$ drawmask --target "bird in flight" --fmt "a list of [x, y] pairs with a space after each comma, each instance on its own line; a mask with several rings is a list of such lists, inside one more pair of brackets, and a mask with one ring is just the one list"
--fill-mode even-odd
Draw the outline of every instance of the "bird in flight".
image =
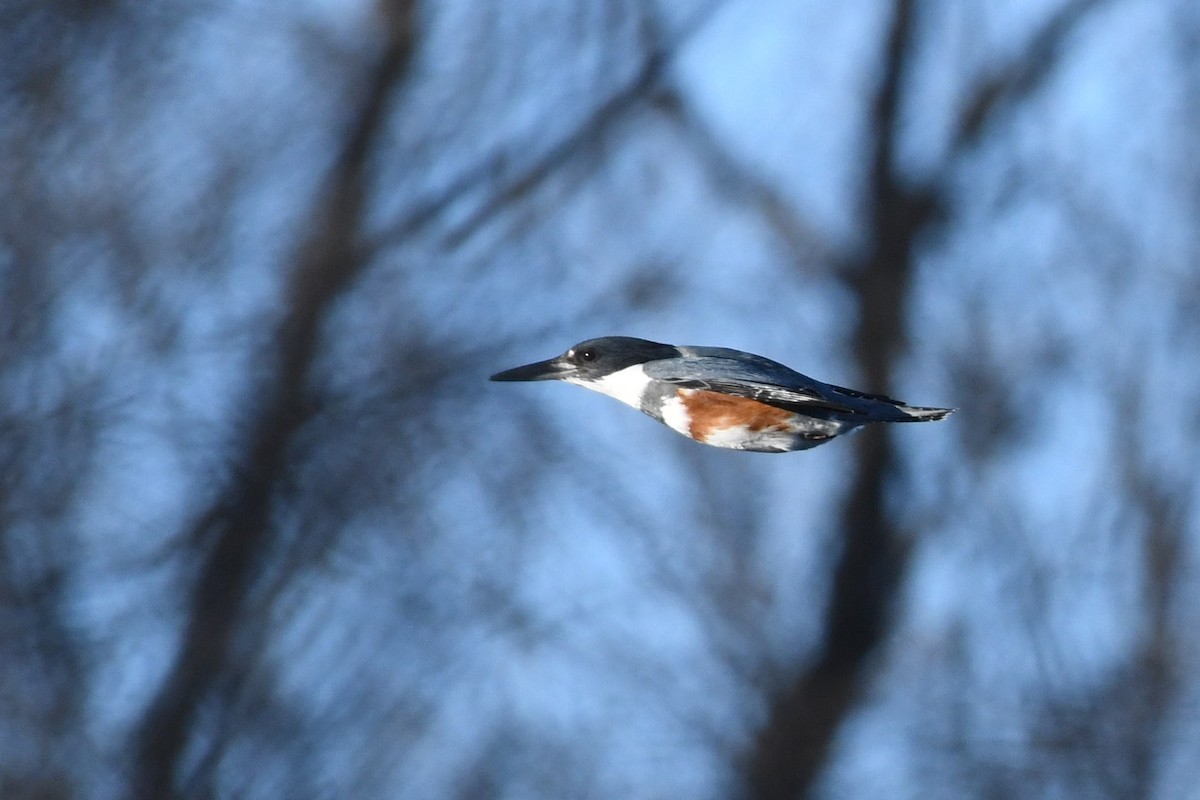
[[718, 447], [759, 452], [786, 452], [811, 448], [870, 423], [934, 421], [948, 416], [955, 409], [911, 406], [890, 398], [823, 383], [766, 358], [734, 349], [669, 345], [636, 338], [614, 336], [584, 340], [557, 357], [504, 371], [491, 376], [492, 381], [560, 380], [603, 393], [637, 409], [696, 441]]

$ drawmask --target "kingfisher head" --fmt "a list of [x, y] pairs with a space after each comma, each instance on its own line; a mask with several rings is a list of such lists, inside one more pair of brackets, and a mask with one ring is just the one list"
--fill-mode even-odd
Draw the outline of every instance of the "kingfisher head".
[[642, 397], [649, 380], [641, 366], [650, 361], [680, 357], [680, 351], [674, 346], [631, 337], [612, 336], [585, 340], [575, 345], [559, 356], [501, 372], [491, 376], [492, 381], [517, 381], [560, 380], [578, 385], [606, 394], [635, 407], [640, 407]]

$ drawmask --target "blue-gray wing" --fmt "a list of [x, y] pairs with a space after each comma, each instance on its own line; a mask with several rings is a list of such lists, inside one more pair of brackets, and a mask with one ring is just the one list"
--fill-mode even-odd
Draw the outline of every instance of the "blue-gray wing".
[[[685, 388], [715, 391], [750, 398], [773, 406], [806, 413], [822, 410], [848, 414], [866, 413], [870, 401], [887, 400], [881, 397], [867, 395], [820, 382], [766, 358], [736, 352], [736, 358], [709, 355], [652, 361], [642, 366], [649, 377]], [[705, 348], [710, 351], [719, 349]]]

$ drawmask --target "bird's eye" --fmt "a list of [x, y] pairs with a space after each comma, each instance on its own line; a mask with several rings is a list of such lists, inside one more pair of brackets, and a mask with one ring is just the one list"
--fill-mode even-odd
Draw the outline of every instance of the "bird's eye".
[[586, 362], [590, 362], [595, 360], [597, 356], [596, 351], [592, 348], [586, 348], [579, 351], [577, 355], [580, 360]]

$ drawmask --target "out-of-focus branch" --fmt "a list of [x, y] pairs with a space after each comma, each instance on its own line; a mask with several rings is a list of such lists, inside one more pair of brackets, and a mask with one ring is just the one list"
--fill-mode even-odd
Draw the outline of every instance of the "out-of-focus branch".
[[[859, 298], [861, 320], [855, 336], [855, 351], [861, 366], [863, 384], [875, 391], [889, 391], [891, 366], [904, 345], [906, 312], [918, 234], [936, 222], [945, 178], [954, 167], [953, 157], [977, 142], [996, 117], [1027, 97], [1053, 72], [1068, 36], [1099, 0], [1075, 0], [1057, 13], [1012, 66], [981, 86], [966, 106], [954, 137], [950, 160], [940, 173], [916, 185], [906, 183], [897, 172], [895, 160], [904, 79], [916, 46], [918, 8], [914, 0], [897, 0], [888, 39], [882, 77], [870, 116], [873, 135], [867, 202], [869, 246], [863, 259], [846, 267]], [[820, 658], [776, 702], [748, 770], [753, 795], [762, 798], [796, 798], [807, 793], [823, 768], [839, 727], [861, 697], [870, 658], [889, 631], [896, 589], [907, 562], [907, 550], [885, 510], [885, 484], [893, 466], [893, 446], [882, 431], [859, 439], [859, 472], [847, 500], [843, 549], [837, 563]]]
[[[663, 73], [680, 49], [706, 25], [725, 0], [711, 0], [691, 17], [688, 22], [670, 36], [660, 33], [647, 17], [644, 25], [645, 53], [640, 68], [627, 83], [585, 117], [578, 126], [512, 178], [498, 185], [485, 201], [445, 236], [450, 247], [468, 238], [504, 209], [512, 207], [514, 202], [534, 189], [582, 153], [614, 124], [649, 96], [659, 84]], [[375, 238], [369, 245], [374, 250], [389, 243], [403, 240], [442, 216], [442, 212], [495, 174], [495, 163], [486, 159], [475, 168], [466, 172], [446, 189]]]
[[1071, 35], [1092, 11], [1107, 0], [1070, 0], [1057, 11], [1037, 34], [1030, 39], [1023, 52], [1005, 68], [992, 75], [977, 86], [971, 98], [964, 103], [952, 140], [950, 155], [951, 159], [979, 141], [992, 123], [1008, 113], [1019, 103], [1027, 99], [1052, 75], [1065, 51]]
[[311, 237], [302, 244], [287, 300], [288, 313], [276, 335], [279, 362], [271, 398], [264, 403], [261, 421], [241, 469], [241, 477], [199, 524], [195, 540], [215, 539], [199, 572], [189, 607], [191, 613], [175, 663], [144, 720], [138, 738], [136, 773], [137, 796], [164, 798], [177, 794], [186, 777], [179, 773], [182, 754], [195, 729], [195, 717], [220, 680], [242, 623], [240, 617], [260, 559], [269, 542], [269, 513], [272, 493], [283, 469], [288, 445], [309, 414], [305, 389], [312, 362], [318, 348], [322, 317], [363, 267], [364, 259], [358, 232], [364, 195], [366, 160], [384, 120], [388, 101], [407, 67], [413, 43], [413, 4], [405, 2], [386, 6], [389, 41], [354, 126], [331, 175], [326, 202], [316, 212]]
[[[762, 798], [794, 798], [806, 795], [825, 763], [839, 726], [858, 700], [868, 660], [888, 630], [894, 588], [906, 562], [884, 510], [883, 491], [892, 456], [890, 439], [878, 433], [859, 439], [860, 470], [847, 502], [843, 549], [837, 562], [820, 657], [774, 705], [768, 725], [763, 729], [749, 774], [754, 796]], [[902, 335], [903, 301], [908, 293], [914, 235], [928, 219], [932, 207], [925, 196], [903, 188], [893, 166], [903, 78], [913, 51], [916, 26], [914, 0], [900, 0], [893, 15], [881, 80], [872, 111], [873, 140], [869, 181], [870, 248], [863, 263], [854, 266], [862, 319], [854, 339], [867, 387], [886, 388], [890, 362]]]
[[835, 260], [835, 250], [813, 226], [809, 225], [776, 186], [756, 174], [732, 155], [714, 132], [709, 129], [697, 115], [684, 105], [685, 98], [665, 86], [655, 97], [657, 107], [678, 124], [678, 131], [699, 156], [728, 201], [756, 211], [784, 245], [792, 261], [799, 266], [814, 263], [827, 263]]
[[1171, 626], [1172, 607], [1180, 582], [1185, 549], [1186, 525], [1191, 499], [1187, 487], [1169, 487], [1147, 474], [1145, 464], [1149, 463], [1140, 426], [1133, 421], [1143, 418], [1143, 384], [1126, 385], [1121, 404], [1121, 418], [1128, 421], [1121, 430], [1122, 445], [1118, 449], [1121, 487], [1128, 492], [1132, 506], [1139, 509], [1147, 522], [1147, 529], [1141, 538], [1144, 546], [1144, 573], [1142, 581], [1148, 617], [1148, 630], [1133, 666], [1135, 684], [1141, 688], [1134, 711], [1138, 718], [1128, 731], [1131, 741], [1119, 742], [1119, 750], [1128, 753], [1128, 792], [1146, 797], [1153, 793], [1157, 754], [1170, 702], [1183, 682], [1177, 668], [1180, 663]]

